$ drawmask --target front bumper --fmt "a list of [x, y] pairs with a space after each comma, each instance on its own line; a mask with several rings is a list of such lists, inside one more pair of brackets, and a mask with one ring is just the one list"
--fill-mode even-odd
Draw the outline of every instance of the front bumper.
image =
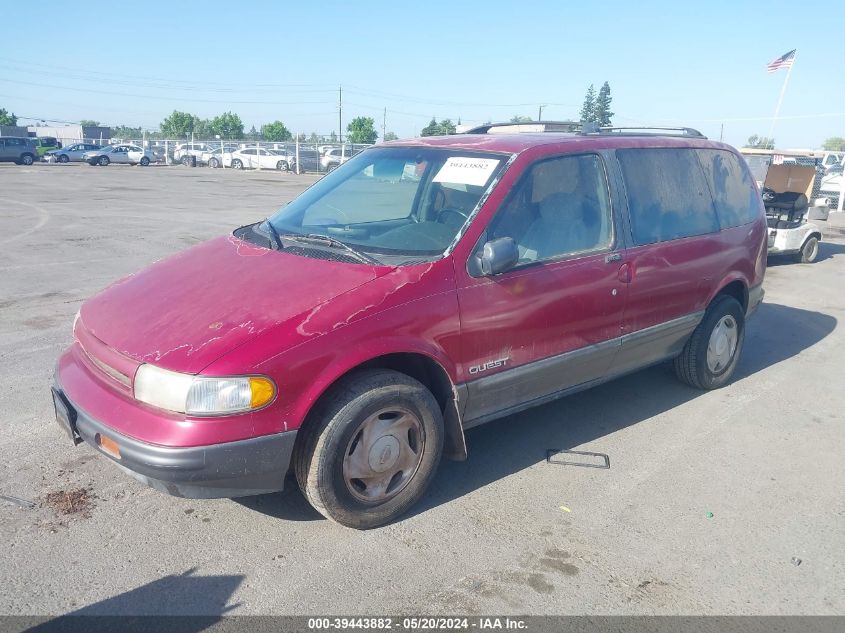
[[[270, 493], [282, 490], [290, 464], [297, 432], [291, 431], [237, 441], [205, 446], [173, 448], [146, 443], [117, 432], [88, 414], [73, 403], [56, 383], [55, 390], [75, 415], [70, 433], [95, 448], [115, 463], [128, 474], [156, 489], [174, 496], [190, 498], [225, 498]], [[119, 458], [100, 447], [103, 436], [115, 442], [119, 448]]]

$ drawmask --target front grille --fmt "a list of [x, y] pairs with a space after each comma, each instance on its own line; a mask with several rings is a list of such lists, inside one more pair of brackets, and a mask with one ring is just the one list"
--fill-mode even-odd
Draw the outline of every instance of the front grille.
[[128, 388], [131, 386], [131, 382], [130, 377], [104, 363], [90, 354], [83, 348], [87, 357], [94, 367], [100, 370], [104, 375], [113, 380]]

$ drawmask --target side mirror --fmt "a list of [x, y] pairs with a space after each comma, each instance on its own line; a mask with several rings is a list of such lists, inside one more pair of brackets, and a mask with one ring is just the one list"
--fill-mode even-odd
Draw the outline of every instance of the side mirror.
[[484, 244], [480, 258], [480, 263], [481, 273], [486, 276], [495, 275], [506, 271], [515, 266], [519, 258], [519, 254], [517, 246], [513, 239], [509, 237], [503, 237], [489, 241]]

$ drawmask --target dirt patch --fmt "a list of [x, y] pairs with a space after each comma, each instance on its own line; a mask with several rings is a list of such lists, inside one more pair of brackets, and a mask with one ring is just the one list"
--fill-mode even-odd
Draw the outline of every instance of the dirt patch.
[[75, 489], [65, 490], [60, 490], [47, 493], [44, 497], [43, 505], [52, 509], [57, 513], [63, 515], [79, 515], [86, 518], [90, 517], [91, 510], [93, 509], [93, 497], [89, 490], [85, 488], [80, 487]]

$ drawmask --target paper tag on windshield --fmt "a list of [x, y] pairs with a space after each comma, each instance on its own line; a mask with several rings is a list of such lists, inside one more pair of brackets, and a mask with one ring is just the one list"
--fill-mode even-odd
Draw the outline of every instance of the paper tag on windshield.
[[432, 182], [439, 182], [456, 183], [468, 185], [483, 186], [487, 181], [500, 162], [498, 159], [474, 158], [470, 157], [449, 157], [434, 178]]

